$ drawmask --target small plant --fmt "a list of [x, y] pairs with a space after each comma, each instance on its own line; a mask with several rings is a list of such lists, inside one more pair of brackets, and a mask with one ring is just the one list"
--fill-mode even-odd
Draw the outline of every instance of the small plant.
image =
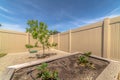
[[41, 78], [43, 80], [59, 80], [58, 73], [57, 71], [51, 71], [47, 68], [48, 64], [47, 63], [43, 63], [42, 65], [37, 67], [37, 70], [41, 71], [37, 74], [37, 78]]
[[79, 64], [84, 65], [86, 65], [88, 62], [87, 58], [85, 56], [81, 56], [77, 59], [79, 60]]
[[83, 54], [87, 57], [88, 57], [93, 53], [90, 52], [88, 52]]
[[29, 44], [26, 44], [25, 46], [28, 50], [30, 53], [30, 49], [34, 47], [33, 46]]
[[6, 53], [0, 53], [0, 57], [3, 57], [8, 54]]
[[55, 48], [58, 44], [54, 42], [52, 44], [48, 43], [47, 43], [46, 47], [47, 45], [48, 51], [51, 46], [51, 48]]
[[32, 48], [33, 48], [33, 46], [29, 44], [26, 44], [25, 47], [29, 49]]
[[58, 44], [54, 42], [53, 42], [51, 46], [52, 47], [56, 47]]
[[81, 66], [86, 66], [91, 68], [95, 68], [93, 63], [89, 61], [89, 58], [92, 53], [90, 52], [86, 52], [88, 53], [85, 53], [78, 58], [78, 64], [83, 65]]

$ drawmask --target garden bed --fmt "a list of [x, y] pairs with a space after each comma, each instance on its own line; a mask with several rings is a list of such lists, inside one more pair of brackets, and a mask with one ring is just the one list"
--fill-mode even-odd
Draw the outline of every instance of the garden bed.
[[[78, 65], [77, 63], [78, 61], [78, 57], [82, 54], [77, 54], [73, 55], [66, 57], [58, 59], [57, 59], [47, 62], [48, 64], [48, 69], [50, 69], [52, 71], [58, 71], [58, 75], [60, 80], [96, 80], [96, 79], [99, 75], [106, 67], [109, 63], [109, 62], [104, 60], [93, 57], [91, 57], [90, 56], [89, 61], [93, 63], [95, 68], [92, 68]], [[40, 79], [36, 79], [38, 71], [37, 69], [36, 71], [36, 67], [39, 65], [35, 65], [35, 66], [28, 67], [17, 70], [15, 72], [13, 76], [12, 80], [42, 80]]]

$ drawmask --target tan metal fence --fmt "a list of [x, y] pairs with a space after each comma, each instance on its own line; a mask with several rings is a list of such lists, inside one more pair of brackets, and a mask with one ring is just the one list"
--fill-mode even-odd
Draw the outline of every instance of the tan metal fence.
[[75, 51], [83, 52], [87, 52], [91, 51], [94, 55], [100, 56], [108, 58], [116, 59], [120, 59], [120, 17], [117, 17], [113, 18], [107, 18], [100, 22], [99, 22], [92, 24], [82, 27], [58, 34], [53, 36], [53, 40], [55, 40], [58, 44], [59, 47], [56, 47], [57, 49], [69, 52], [77, 52]]
[[9, 53], [16, 52], [22, 52], [26, 51], [25, 44], [27, 44], [27, 34], [25, 33], [20, 32], [16, 32], [4, 30], [0, 30], [0, 51], [3, 52]]
[[[0, 52], [11, 53], [20, 52], [24, 52], [29, 50], [27, 49], [26, 49], [25, 45], [28, 44], [34, 45], [36, 42], [36, 40], [32, 38], [32, 36], [27, 33], [21, 32], [12, 31], [6, 30], [0, 30]], [[39, 50], [41, 49], [41, 47], [39, 44], [40, 48], [34, 48], [32, 49]]]
[[[114, 18], [107, 18], [100, 22], [99, 22], [82, 27], [65, 32], [54, 35], [51, 36], [49, 41], [58, 43], [58, 46], [55, 48], [57, 49], [69, 52], [75, 52], [77, 51], [82, 52], [86, 52], [90, 51], [95, 55], [104, 57], [109, 58], [116, 59], [120, 59], [120, 17], [116, 17]], [[31, 43], [29, 44], [34, 44], [36, 41], [26, 33], [3, 30], [0, 30], [0, 51], [7, 52], [7, 53], [16, 52], [23, 52], [28, 50], [25, 48], [25, 44]]]

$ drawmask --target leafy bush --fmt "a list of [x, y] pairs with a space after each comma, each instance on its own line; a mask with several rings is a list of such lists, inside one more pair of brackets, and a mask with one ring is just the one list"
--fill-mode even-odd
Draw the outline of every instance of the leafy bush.
[[37, 74], [37, 78], [41, 78], [43, 80], [59, 80], [58, 73], [57, 71], [51, 71], [47, 68], [48, 64], [47, 63], [43, 63], [42, 65], [37, 67], [37, 68], [40, 72]]
[[29, 44], [26, 44], [25, 47], [28, 48], [33, 48], [33, 46]]

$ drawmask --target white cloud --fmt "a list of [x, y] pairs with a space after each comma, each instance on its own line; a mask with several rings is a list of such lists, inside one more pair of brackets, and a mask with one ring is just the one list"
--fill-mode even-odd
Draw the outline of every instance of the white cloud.
[[75, 21], [69, 21], [69, 22], [57, 24], [53, 25], [50, 27], [49, 28], [53, 30], [56, 30], [64, 32], [64, 31], [76, 28], [81, 26], [84, 25]]
[[116, 15], [119, 10], [120, 12], [120, 6], [116, 8], [115, 8], [112, 10], [107, 14], [105, 15], [107, 16]]
[[8, 13], [13, 13], [11, 11], [1, 6], [0, 5], [0, 10], [1, 10]]
[[0, 13], [0, 17], [1, 16], [9, 20], [13, 21], [17, 21], [19, 19], [11, 17]]
[[120, 16], [120, 12], [118, 11], [120, 11], [120, 7], [118, 7], [114, 9], [104, 16], [93, 19], [85, 20], [84, 19], [85, 23], [94, 23], [102, 20], [106, 18], [111, 18], [115, 17]]
[[61, 30], [64, 31], [75, 28], [84, 26], [85, 25], [98, 22], [101, 21], [106, 18], [111, 18], [115, 17], [120, 16], [120, 12], [118, 11], [120, 11], [120, 7], [118, 7], [112, 10], [107, 14], [105, 16], [99, 17], [92, 19], [83, 19], [77, 18], [62, 10], [61, 11], [61, 15], [66, 17], [71, 18], [71, 21], [57, 24], [51, 26], [51, 29]]
[[23, 32], [25, 32], [25, 28], [24, 30], [23, 25], [13, 24], [5, 23], [1, 23], [2, 25], [0, 28], [0, 29], [11, 30]]
[[81, 27], [88, 24], [95, 23], [101, 21], [106, 18], [111, 18], [115, 17], [120, 16], [119, 14], [110, 14], [112, 15], [108, 15], [101, 17], [100, 17], [93, 19], [76, 19], [73, 17], [74, 19], [75, 20], [71, 21], [64, 23], [66, 22], [63, 23], [52, 25], [51, 29], [61, 30], [60, 29], [63, 31], [70, 30], [68, 29], [73, 29], [79, 27]]
[[7, 16], [5, 15], [0, 13], [0, 17], [1, 16], [10, 20], [15, 21], [17, 20], [9, 16]]
[[[88, 24], [94, 23], [100, 21], [101, 21], [106, 18], [109, 17], [110, 18], [114, 17], [119, 16], [119, 13], [117, 13], [120, 9], [120, 7], [118, 7], [112, 10], [107, 14], [104, 16], [99, 17], [92, 19], [83, 19], [77, 18], [62, 10], [61, 11], [61, 16], [67, 17], [72, 19], [71, 20], [71, 21], [66, 22], [57, 24], [51, 26], [50, 29], [54, 29], [64, 31], [75, 28]], [[11, 24], [3, 23], [1, 28], [6, 29], [14, 30], [19, 31], [24, 31], [26, 30], [22, 28], [22, 25], [15, 24]], [[0, 17], [1, 16], [10, 20], [16, 21], [17, 20], [13, 18], [0, 13]], [[37, 9], [38, 9], [38, 6], [33, 4], [30, 2], [26, 2], [26, 4], [30, 5]], [[0, 10], [2, 10], [6, 12], [11, 12], [9, 10], [0, 6]], [[23, 11], [24, 13], [24, 10]]]

